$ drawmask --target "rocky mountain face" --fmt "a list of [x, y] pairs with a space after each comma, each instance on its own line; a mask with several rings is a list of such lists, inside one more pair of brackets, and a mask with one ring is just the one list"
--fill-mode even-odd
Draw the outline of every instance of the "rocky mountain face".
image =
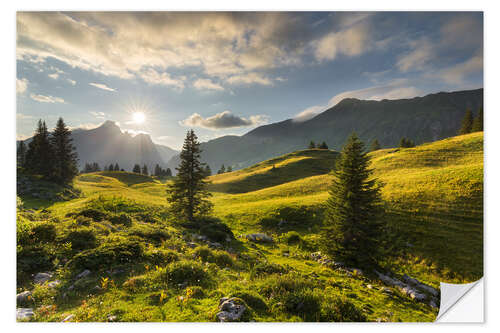
[[[300, 122], [290, 119], [284, 121], [258, 127], [242, 136], [225, 136], [201, 144], [203, 161], [209, 164], [213, 172], [217, 171], [222, 164], [238, 169], [287, 153], [306, 148], [311, 140], [318, 142], [326, 142], [330, 149], [340, 150], [348, 136], [354, 131], [368, 145], [373, 139], [377, 139], [383, 147], [396, 147], [402, 137], [406, 137], [418, 144], [434, 141], [457, 135], [463, 117], [468, 107], [476, 115], [479, 108], [483, 106], [483, 89], [452, 92], [443, 92], [407, 99], [374, 101], [349, 98], [343, 100], [331, 108], [306, 121]], [[179, 156], [174, 156], [169, 162], [171, 169], [179, 164]]]

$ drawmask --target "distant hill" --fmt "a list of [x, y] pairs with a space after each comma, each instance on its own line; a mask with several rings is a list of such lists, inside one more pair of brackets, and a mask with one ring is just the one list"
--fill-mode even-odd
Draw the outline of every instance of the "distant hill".
[[[302, 123], [291, 119], [258, 127], [242, 136], [225, 136], [201, 144], [203, 161], [209, 164], [213, 172], [217, 171], [222, 164], [231, 165], [235, 169], [240, 169], [277, 156], [306, 148], [311, 140], [318, 142], [326, 141], [330, 149], [340, 150], [349, 134], [355, 131], [361, 139], [367, 143], [376, 138], [383, 147], [396, 147], [403, 136], [411, 139], [417, 144], [434, 141], [456, 135], [467, 107], [476, 113], [479, 107], [483, 106], [483, 89], [452, 92], [442, 92], [409, 99], [375, 101], [347, 98], [313, 118]], [[178, 156], [174, 156], [169, 162], [170, 167], [178, 166]]]
[[[112, 121], [106, 121], [100, 126], [91, 130], [77, 129], [72, 131], [73, 142], [76, 148], [79, 160], [78, 165], [80, 170], [88, 162], [97, 162], [101, 168], [112, 163], [118, 163], [120, 167], [128, 171], [132, 169], [134, 164], [147, 165], [150, 172], [154, 170], [154, 166], [158, 163], [165, 168], [168, 160], [178, 152], [168, 147], [153, 143], [149, 135], [145, 134], [140, 134], [133, 136], [128, 133], [123, 133], [119, 127]], [[25, 141], [27, 142], [31, 141], [31, 138]]]

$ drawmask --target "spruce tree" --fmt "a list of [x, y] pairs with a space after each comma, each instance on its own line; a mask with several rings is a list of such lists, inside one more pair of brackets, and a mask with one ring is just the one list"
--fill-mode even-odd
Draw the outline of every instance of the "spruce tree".
[[160, 166], [158, 165], [160, 164], [156, 164], [154, 170], [154, 176], [160, 177], [162, 173], [161, 171], [162, 171]]
[[471, 110], [467, 109], [465, 114], [464, 118], [463, 118], [461, 127], [459, 133], [461, 135], [470, 133], [472, 129], [473, 121], [473, 116]]
[[371, 144], [370, 149], [370, 151], [375, 151], [381, 149], [381, 147], [377, 139], [374, 139]]
[[318, 147], [320, 149], [328, 149], [328, 146], [324, 140]]
[[64, 120], [60, 117], [52, 134], [51, 141], [54, 153], [54, 172], [53, 176], [55, 181], [61, 184], [67, 184], [78, 174], [77, 163], [77, 155], [76, 150], [72, 143], [73, 140], [71, 136], [71, 132], [64, 122]]
[[26, 151], [26, 146], [24, 142], [24, 141], [21, 140], [19, 143], [17, 151], [17, 165], [21, 167], [24, 167], [25, 165]]
[[145, 163], [142, 168], [142, 174], [147, 175], [149, 174], [148, 171], [147, 165]]
[[51, 178], [53, 176], [54, 162], [54, 155], [46, 123], [40, 119], [38, 122], [37, 128], [31, 142], [29, 143], [26, 155], [26, 166], [29, 172], [41, 175], [47, 178]]
[[120, 171], [120, 168], [117, 162], [116, 164], [115, 162], [114, 171]]
[[133, 168], [132, 172], [137, 173], [141, 173], [141, 168], [139, 164], [135, 164]]
[[483, 108], [481, 107], [478, 112], [478, 114], [474, 119], [472, 126], [472, 132], [484, 131], [483, 130]]
[[210, 166], [207, 164], [205, 168], [205, 173], [206, 177], [208, 177], [212, 175], [212, 172]]
[[228, 166], [226, 172], [232, 172], [232, 166]]
[[167, 177], [171, 177], [172, 176], [172, 172], [170, 168], [167, 168], [165, 172], [165, 174]]
[[209, 213], [212, 208], [212, 203], [206, 199], [212, 195], [206, 190], [205, 173], [205, 166], [200, 160], [200, 144], [193, 130], [188, 130], [180, 155], [180, 166], [176, 168], [177, 174], [172, 183], [167, 186], [167, 200], [170, 204], [170, 209], [177, 217], [186, 219], [191, 222], [195, 221], [195, 217]]
[[326, 252], [336, 259], [349, 265], [370, 266], [376, 263], [379, 243], [378, 238], [382, 224], [381, 214], [382, 210], [380, 188], [371, 176], [372, 170], [368, 169], [370, 161], [363, 144], [354, 133], [348, 139], [337, 162], [337, 166], [334, 172], [335, 177], [332, 182], [329, 192], [330, 196], [326, 204], [324, 224], [322, 232], [323, 246]]
[[310, 149], [315, 149], [316, 147], [315, 143], [313, 143], [315, 142], [311, 140], [308, 147]]
[[226, 169], [223, 163], [221, 167], [218, 171], [217, 174], [222, 174], [226, 172]]

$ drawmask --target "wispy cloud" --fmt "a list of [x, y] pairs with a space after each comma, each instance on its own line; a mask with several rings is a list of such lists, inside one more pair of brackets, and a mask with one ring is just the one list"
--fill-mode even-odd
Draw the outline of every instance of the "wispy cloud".
[[140, 72], [139, 76], [146, 82], [150, 84], [157, 85], [171, 86], [177, 90], [181, 92], [184, 88], [184, 84], [185, 76], [181, 76], [180, 78], [174, 78], [166, 72], [161, 73], [153, 69], [149, 68], [147, 70]]
[[94, 116], [98, 119], [104, 119], [106, 118], [106, 114], [103, 112], [94, 111], [90, 111], [89, 113]]
[[56, 80], [59, 78], [59, 74], [57, 73], [51, 73], [53, 74], [49, 74], [48, 77], [53, 79]]
[[30, 98], [38, 102], [45, 103], [65, 103], [64, 99], [60, 98], [61, 97], [56, 97], [48, 95], [47, 96], [38, 94], [32, 94], [31, 93]]
[[258, 73], [247, 73], [249, 74], [235, 75], [230, 77], [225, 81], [228, 83], [234, 85], [249, 85], [253, 84], [268, 85], [272, 85], [273, 83], [271, 79], [262, 74]]
[[264, 115], [254, 115], [247, 118], [234, 115], [229, 111], [227, 110], [210, 117], [204, 118], [199, 114], [195, 113], [186, 119], [180, 122], [181, 125], [191, 127], [197, 127], [214, 130], [219, 129], [241, 127], [247, 127], [254, 126], [262, 124], [267, 123], [268, 117]]
[[194, 87], [199, 90], [210, 90], [223, 91], [224, 89], [221, 85], [213, 82], [212, 80], [208, 79], [197, 79], [193, 84]]
[[106, 84], [96, 83], [89, 83], [89, 85], [90, 85], [103, 90], [115, 92], [116, 90], [105, 85]]
[[68, 81], [71, 85], [75, 86], [77, 82], [76, 81], [71, 79], [67, 79], [67, 83]]
[[16, 79], [16, 93], [19, 94], [23, 94], [27, 89], [29, 81], [25, 78], [21, 79]]

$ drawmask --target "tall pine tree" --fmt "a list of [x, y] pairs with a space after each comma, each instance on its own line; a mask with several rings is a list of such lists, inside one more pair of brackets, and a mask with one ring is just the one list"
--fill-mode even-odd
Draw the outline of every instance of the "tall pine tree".
[[473, 116], [471, 110], [466, 110], [466, 112], [464, 118], [463, 118], [461, 127], [459, 133], [461, 135], [470, 133], [472, 129], [473, 120]]
[[137, 173], [141, 173], [141, 168], [139, 164], [135, 164], [133, 168], [132, 172]]
[[478, 112], [478, 114], [474, 119], [472, 126], [472, 132], [484, 131], [483, 130], [483, 108], [481, 107]]
[[149, 175], [148, 170], [148, 168], [146, 164], [144, 164], [142, 168], [142, 174], [147, 175]]
[[372, 142], [370, 147], [370, 151], [375, 151], [381, 149], [380, 143], [379, 143], [377, 139], [374, 139]]
[[54, 163], [54, 153], [50, 142], [49, 133], [45, 122], [40, 119], [37, 124], [37, 128], [31, 142], [28, 145], [28, 149], [26, 155], [26, 169], [32, 173], [39, 174], [47, 178], [53, 177]]
[[378, 238], [382, 224], [381, 214], [382, 210], [380, 191], [375, 179], [371, 178], [370, 162], [363, 144], [354, 133], [348, 139], [337, 162], [337, 166], [334, 172], [335, 177], [330, 187], [330, 196], [326, 204], [324, 226], [322, 231], [323, 245], [326, 252], [338, 260], [350, 265], [369, 266], [376, 264], [379, 243]]
[[315, 149], [316, 147], [315, 143], [313, 143], [315, 142], [311, 140], [308, 147], [310, 149]]
[[206, 183], [204, 179], [206, 175], [204, 164], [200, 160], [200, 144], [193, 130], [188, 130], [180, 155], [180, 163], [177, 169], [177, 174], [172, 183], [167, 186], [167, 200], [170, 204], [170, 211], [180, 218], [184, 218], [191, 222], [194, 222], [196, 216], [201, 216], [209, 213], [212, 208], [212, 203], [206, 199], [211, 195], [206, 189]]
[[24, 141], [21, 140], [19, 143], [17, 151], [17, 162], [18, 166], [23, 167], [25, 166], [26, 150], [27, 150]]
[[60, 117], [57, 122], [56, 127], [53, 132], [50, 140], [52, 145], [54, 156], [54, 160], [53, 177], [55, 181], [61, 184], [67, 184], [78, 174], [77, 163], [77, 155], [76, 150], [72, 143], [71, 132], [64, 122], [62, 118]]

